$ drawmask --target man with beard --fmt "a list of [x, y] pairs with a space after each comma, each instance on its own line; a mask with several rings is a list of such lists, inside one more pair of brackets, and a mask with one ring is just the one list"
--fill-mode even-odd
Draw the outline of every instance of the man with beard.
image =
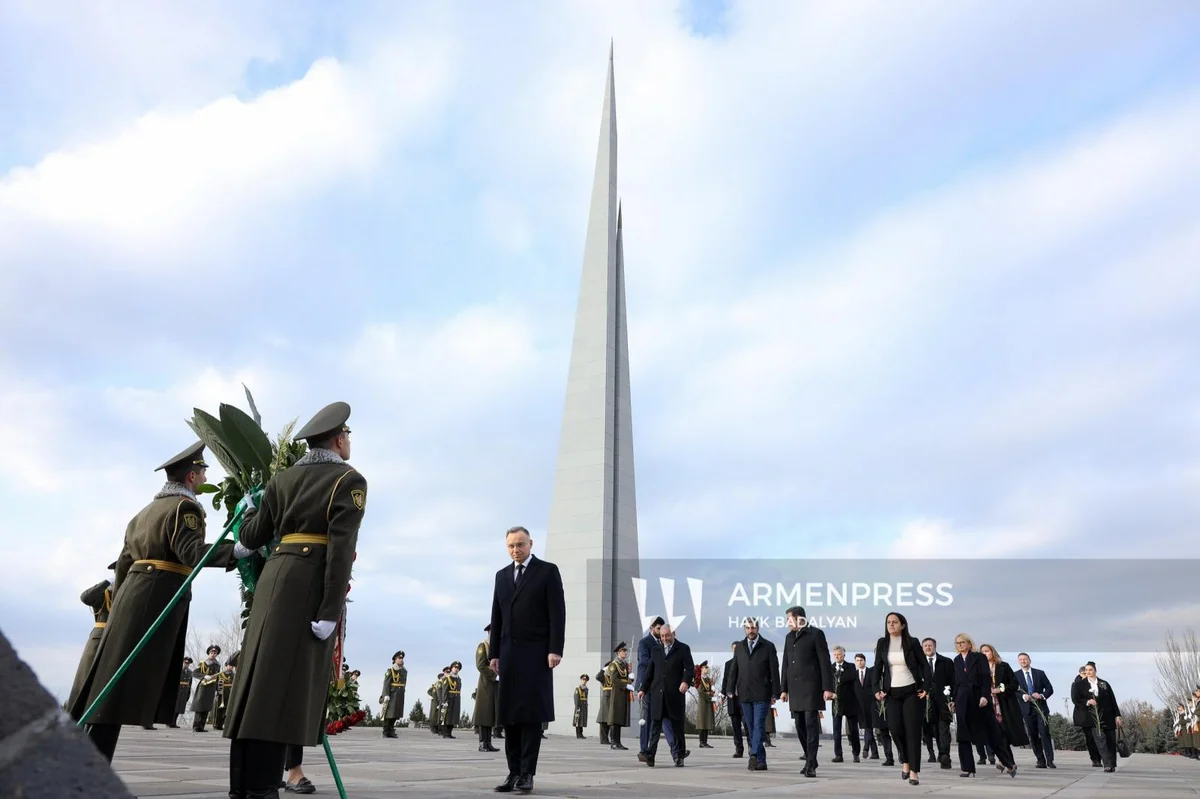
[[661, 647], [652, 648], [651, 661], [642, 672], [643, 682], [637, 686], [637, 698], [641, 700], [649, 695], [649, 748], [645, 754], [639, 753], [638, 759], [653, 768], [664, 719], [671, 719], [676, 732], [674, 738], [668, 741], [675, 766], [684, 767], [685, 746], [684, 729], [687, 692], [694, 677], [695, 667], [689, 646], [676, 640], [674, 631], [668, 624], [660, 627]]
[[779, 699], [788, 702], [806, 756], [805, 777], [815, 777], [821, 728], [819, 715], [824, 711], [826, 701], [834, 698], [829, 649], [823, 630], [807, 625], [804, 608], [792, 607], [785, 612], [790, 632], [786, 636], [780, 661]]

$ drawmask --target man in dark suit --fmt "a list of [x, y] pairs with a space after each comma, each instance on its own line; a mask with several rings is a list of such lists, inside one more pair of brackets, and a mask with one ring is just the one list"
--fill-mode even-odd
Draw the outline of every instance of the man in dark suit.
[[1032, 668], [1029, 654], [1021, 652], [1018, 656], [1019, 669], [1015, 675], [1022, 691], [1019, 706], [1037, 763], [1036, 768], [1055, 768], [1053, 743], [1047, 723], [1050, 714], [1047, 701], [1053, 694], [1053, 687], [1043, 670]]
[[[790, 630], [785, 639], [781, 660], [780, 679], [780, 699], [787, 701], [806, 757], [805, 777], [814, 777], [818, 765], [817, 758], [821, 728], [820, 714], [825, 708], [825, 701], [834, 697], [829, 649], [823, 630], [807, 625], [805, 611], [799, 607], [791, 607], [785, 613]], [[857, 757], [858, 744], [855, 736], [854, 748]]]
[[861, 714], [859, 719], [863, 734], [862, 753], [866, 759], [879, 760], [879, 745], [884, 746], [885, 760], [881, 765], [894, 766], [890, 732], [886, 727], [886, 722], [880, 715], [878, 704], [873, 694], [874, 675], [873, 668], [867, 668], [865, 653], [856, 653], [854, 657], [855, 667], [855, 686]]
[[506, 546], [513, 563], [496, 572], [489, 645], [490, 666], [499, 676], [499, 723], [505, 727], [505, 749], [509, 776], [494, 791], [527, 793], [532, 790], [542, 736], [542, 723], [554, 720], [553, 670], [561, 662], [565, 633], [565, 598], [562, 580], [557, 566], [531, 556], [532, 540], [526, 528], [518, 526], [506, 531]]
[[673, 629], [668, 625], [663, 625], [660, 630], [661, 646], [655, 648], [637, 686], [638, 699], [648, 698], [649, 702], [649, 745], [646, 754], [639, 753], [638, 759], [653, 768], [664, 719], [672, 720], [675, 732], [673, 738], [668, 741], [676, 767], [683, 767], [685, 746], [684, 731], [687, 692], [693, 680], [695, 668], [690, 648], [684, 643], [676, 641]]
[[860, 762], [860, 736], [859, 732], [862, 714], [856, 688], [856, 673], [851, 664], [845, 660], [845, 648], [839, 645], [833, 648], [834, 661], [831, 667], [833, 678], [833, 715], [834, 755], [832, 762], [843, 762], [842, 735], [843, 720], [844, 718], [854, 763]]
[[[731, 679], [734, 657], [725, 662], [722, 677], [721, 693], [725, 702], [732, 729], [733, 741], [736, 748], [732, 758], [740, 758], [744, 756], [743, 729], [745, 732], [745, 740], [749, 739], [750, 735], [737, 691], [736, 682]], [[734, 641], [731, 645], [731, 651], [736, 657], [736, 651], [739, 641]]]
[[[635, 685], [645, 684], [645, 672], [651, 662], [653, 650], [662, 648], [661, 629], [665, 624], [665, 620], [660, 615], [652, 621], [648, 632], [638, 643]], [[639, 704], [641, 718], [645, 723], [641, 724], [639, 734], [639, 759], [649, 751], [650, 713], [650, 698], [648, 694]], [[673, 741], [675, 733], [670, 719], [665, 719], [662, 728], [668, 740], [668, 744], [674, 749]]]
[[736, 646], [731, 671], [731, 679], [736, 688], [749, 729], [751, 754], [748, 760], [748, 770], [767, 770], [764, 741], [766, 733], [766, 718], [772, 702], [780, 697], [779, 671], [779, 659], [775, 645], [759, 635], [758, 621], [751, 616], [744, 621], [743, 627], [746, 637]]
[[952, 769], [950, 752], [951, 740], [950, 725], [952, 714], [949, 709], [950, 698], [954, 695], [955, 670], [953, 660], [938, 653], [936, 639], [926, 638], [921, 642], [926, 661], [926, 684], [931, 686], [928, 691], [929, 712], [927, 718], [923, 723], [923, 736], [929, 755], [929, 762], [934, 762], [935, 758], [933, 751], [935, 737], [937, 742], [937, 759], [942, 769]]

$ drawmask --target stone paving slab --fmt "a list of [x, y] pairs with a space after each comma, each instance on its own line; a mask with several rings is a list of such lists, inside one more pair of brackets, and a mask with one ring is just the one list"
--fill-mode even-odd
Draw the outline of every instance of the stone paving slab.
[[[1018, 750], [1019, 773], [1015, 779], [982, 765], [975, 779], [958, 778], [958, 769], [942, 770], [935, 764], [924, 764], [920, 787], [901, 781], [899, 767], [885, 768], [874, 762], [832, 764], [832, 744], [823, 741], [818, 779], [803, 778], [796, 739], [783, 739], [768, 751], [768, 772], [747, 772], [744, 759], [733, 759], [731, 742], [712, 738], [715, 749], [698, 749], [693, 739], [686, 767], [676, 768], [663, 756], [653, 770], [637, 762], [635, 751], [616, 752], [600, 745], [594, 736], [585, 740], [553, 735], [543, 742], [534, 795], [572, 799], [690, 799], [701, 797], [773, 799], [777, 797], [837, 797], [843, 799], [889, 799], [906, 796], [968, 797], [1018, 799], [1145, 799], [1152, 797], [1200, 799], [1200, 762], [1176, 756], [1138, 754], [1120, 761], [1115, 775], [1091, 767], [1086, 753], [1060, 752], [1055, 770], [1035, 770], [1033, 754], [1027, 749]], [[357, 728], [331, 739], [348, 796], [357, 799], [394, 799], [418, 795], [423, 799], [462, 799], [493, 794], [492, 789], [507, 774], [503, 753], [479, 753], [469, 731], [453, 740], [438, 739], [426, 732], [401, 731], [399, 740], [383, 739], [378, 729]], [[228, 742], [216, 732], [197, 734], [187, 730], [125, 728], [112, 766], [137, 797], [171, 797], [175, 799], [227, 799]], [[337, 791], [321, 748], [305, 749], [305, 772], [318, 788], [316, 796], [337, 797]]]

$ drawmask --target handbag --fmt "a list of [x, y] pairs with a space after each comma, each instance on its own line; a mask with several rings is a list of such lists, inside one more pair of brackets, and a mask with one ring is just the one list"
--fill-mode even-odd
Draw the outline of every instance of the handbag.
[[1127, 758], [1131, 756], [1131, 751], [1129, 746], [1124, 737], [1122, 728], [1118, 728], [1117, 733], [1117, 739], [1116, 746], [1118, 755], [1122, 758]]

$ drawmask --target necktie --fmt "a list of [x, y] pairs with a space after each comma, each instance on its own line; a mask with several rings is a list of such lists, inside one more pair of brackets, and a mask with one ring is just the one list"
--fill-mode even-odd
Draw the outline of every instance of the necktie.
[[666, 646], [664, 652], [664, 657], [669, 656], [671, 650], [671, 646]]
[[525, 568], [525, 566], [522, 562], [522, 564], [518, 564], [514, 581], [515, 583], [519, 584]]
[[1029, 670], [1025, 670], [1025, 674], [1027, 690], [1031, 693], [1033, 692], [1033, 686], [1032, 682], [1031, 673]]
[[865, 674], [864, 670], [859, 670], [860, 678], [860, 685], [865, 685]]

